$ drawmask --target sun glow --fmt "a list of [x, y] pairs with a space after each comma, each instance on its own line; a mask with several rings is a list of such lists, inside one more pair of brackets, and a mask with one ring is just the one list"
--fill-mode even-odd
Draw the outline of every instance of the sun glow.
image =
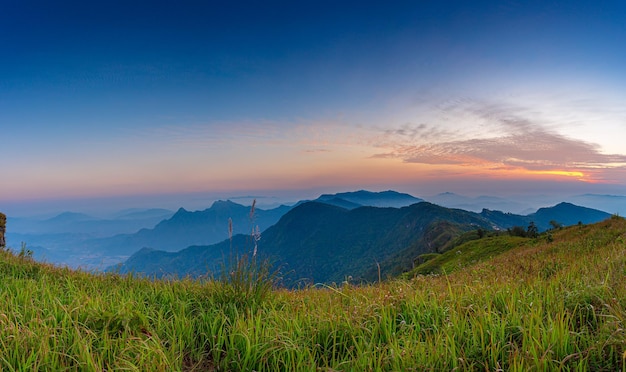
[[583, 180], [587, 177], [586, 176], [583, 172], [577, 171], [552, 170], [547, 170], [543, 171], [532, 171], [529, 173], [540, 175], [555, 175], [560, 176], [577, 178], [578, 179]]

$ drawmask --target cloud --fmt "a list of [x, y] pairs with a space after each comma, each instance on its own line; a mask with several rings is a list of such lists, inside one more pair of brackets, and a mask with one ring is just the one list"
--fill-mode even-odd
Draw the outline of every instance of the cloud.
[[407, 123], [396, 129], [388, 129], [384, 130], [385, 136], [400, 138], [412, 141], [416, 140], [429, 141], [435, 141], [447, 138], [453, 135], [451, 131], [433, 126], [430, 126], [424, 123], [414, 125], [410, 123]]
[[275, 123], [267, 122], [217, 122], [213, 123], [184, 124], [160, 126], [143, 130], [135, 136], [161, 142], [166, 142], [172, 145], [193, 146], [211, 146], [221, 144], [230, 144], [238, 142], [252, 142], [257, 141], [262, 142], [267, 140], [280, 138], [283, 132], [281, 127]]
[[570, 139], [561, 135], [538, 130], [516, 133], [495, 138], [465, 140], [406, 147], [399, 152], [400, 156], [407, 162], [434, 164], [440, 163], [451, 164], [499, 163], [504, 165], [519, 166], [533, 170], [545, 170], [557, 168], [589, 168], [606, 167], [612, 164], [626, 164], [626, 156], [618, 155], [609, 155], [600, 153], [597, 145], [587, 143], [582, 141]]
[[380, 143], [381, 147], [391, 147], [391, 151], [374, 155], [377, 158], [399, 158], [406, 162], [434, 165], [451, 165], [476, 166], [491, 170], [516, 169], [524, 169], [532, 172], [581, 171], [588, 175], [593, 173], [595, 177], [604, 178], [598, 174], [600, 170], [614, 169], [624, 171], [626, 167], [626, 155], [602, 153], [599, 145], [570, 137], [557, 132], [549, 125], [533, 119], [531, 110], [496, 104], [483, 104], [463, 102], [442, 107], [441, 111], [446, 118], [459, 120], [460, 127], [476, 125], [480, 122], [486, 129], [483, 135], [466, 138], [445, 139], [454, 135], [463, 136], [462, 132], [439, 129], [432, 125], [422, 124], [416, 126], [385, 130], [382, 135], [389, 137]]
[[212, 122], [186, 123], [156, 126], [135, 130], [131, 133], [124, 133], [125, 137], [130, 138], [134, 141], [142, 141], [152, 143], [164, 144], [171, 147], [181, 147], [210, 148], [221, 145], [228, 146], [252, 146], [257, 145], [280, 146], [298, 146], [304, 148], [303, 152], [327, 152], [331, 146], [347, 146], [359, 143], [360, 137], [354, 132], [354, 127], [341, 121], [329, 120], [310, 120], [301, 119], [284, 122], [263, 120], [252, 121]]
[[307, 149], [303, 150], [303, 152], [308, 153], [326, 153], [331, 152], [331, 150], [323, 148], [319, 148], [321, 149]]

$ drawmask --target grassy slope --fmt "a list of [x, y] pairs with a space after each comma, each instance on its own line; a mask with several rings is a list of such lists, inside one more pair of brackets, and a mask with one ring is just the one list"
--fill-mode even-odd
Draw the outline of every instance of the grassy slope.
[[367, 287], [310, 288], [298, 291], [274, 290], [260, 301], [243, 301], [220, 283], [150, 281], [113, 275], [95, 276], [39, 264], [0, 251], [0, 353], [0, 370], [255, 370], [259, 371], [300, 370], [469, 370], [626, 370], [626, 219], [614, 218], [598, 224], [564, 229], [554, 233], [554, 241], [521, 242], [519, 246], [483, 262], [462, 268], [444, 276], [419, 276], [410, 280], [398, 280]]
[[527, 243], [530, 243], [530, 239], [501, 235], [503, 236], [495, 236], [467, 242], [444, 253], [437, 255], [428, 254], [429, 260], [418, 266], [405, 276], [412, 277], [418, 275], [439, 274], [448, 273], [486, 260], [509, 250], [523, 246]]

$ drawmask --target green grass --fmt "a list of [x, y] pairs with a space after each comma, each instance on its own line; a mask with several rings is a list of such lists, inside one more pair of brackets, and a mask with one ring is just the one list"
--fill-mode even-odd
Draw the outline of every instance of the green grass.
[[242, 302], [230, 292], [235, 286], [219, 281], [155, 281], [111, 274], [96, 275], [40, 264], [4, 251], [0, 252], [0, 368], [4, 371], [103, 371], [238, 370], [247, 371], [412, 371], [471, 370], [541, 371], [626, 371], [626, 220], [616, 217], [595, 225], [573, 227], [553, 232], [552, 243], [544, 239], [526, 240], [488, 238], [466, 243], [484, 245], [479, 257], [472, 257], [467, 245], [456, 247], [458, 260], [442, 264], [454, 267], [450, 274], [399, 279], [370, 286], [317, 287], [294, 291], [271, 289]]
[[479, 240], [473, 240], [462, 244], [442, 254], [425, 254], [417, 258], [424, 262], [410, 272], [404, 275], [408, 278], [418, 275], [439, 274], [448, 273], [486, 260], [514, 248], [522, 246], [529, 241], [529, 239], [502, 235], [484, 238]]

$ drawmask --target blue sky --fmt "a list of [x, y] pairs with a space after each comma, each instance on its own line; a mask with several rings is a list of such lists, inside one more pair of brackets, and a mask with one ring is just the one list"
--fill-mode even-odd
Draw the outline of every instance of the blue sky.
[[508, 1], [314, 2], [174, 2], [152, 1], [69, 2], [3, 1], [0, 19], [0, 123], [3, 154], [0, 206], [23, 202], [117, 197], [125, 203], [133, 203], [131, 196], [194, 195], [287, 194], [309, 196], [320, 191], [398, 189], [418, 196], [447, 191], [470, 194], [585, 192], [626, 194], [626, 22], [626, 3], [619, 1]]

